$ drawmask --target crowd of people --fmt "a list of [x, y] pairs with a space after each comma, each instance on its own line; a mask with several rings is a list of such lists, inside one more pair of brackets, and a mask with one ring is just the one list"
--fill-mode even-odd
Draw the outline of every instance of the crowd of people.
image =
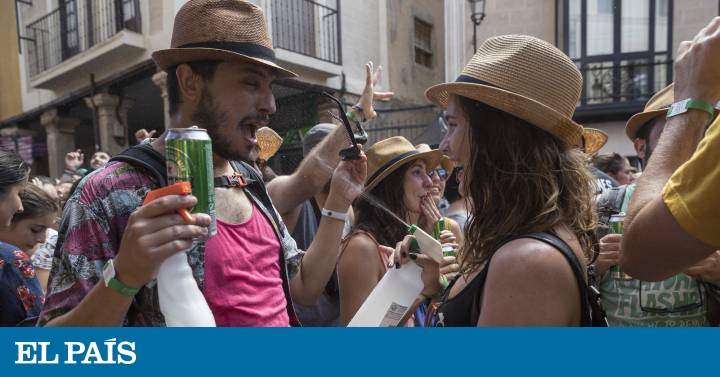
[[[190, 1], [176, 14], [171, 48], [152, 53], [156, 65], [166, 71], [172, 128], [203, 127], [212, 139], [217, 233], [209, 235], [210, 215], [196, 212], [188, 223], [176, 211], [198, 203], [193, 195], [168, 195], [144, 205], [144, 197], [162, 184], [142, 166], [114, 160], [105, 152], [96, 152], [85, 170], [82, 151], [68, 152], [61, 180], [30, 176], [30, 167], [14, 153], [0, 150], [0, 326], [162, 326], [166, 324], [158, 296], [157, 272], [167, 258], [183, 252], [217, 326], [347, 326], [390, 268], [404, 268], [409, 263], [420, 265], [423, 289], [399, 325], [408, 326], [715, 326], [720, 324], [720, 242], [716, 229], [720, 175], [716, 145], [720, 136], [720, 123], [715, 117], [720, 94], [720, 18], [716, 18], [692, 40], [681, 44], [675, 64], [675, 82], [651, 97], [643, 111], [628, 119], [625, 133], [634, 146], [642, 168], [634, 170], [627, 158], [618, 154], [597, 155], [609, 136], [574, 122], [573, 115], [582, 90], [582, 77], [575, 63], [553, 45], [528, 35], [503, 35], [484, 41], [456, 81], [431, 86], [425, 93], [429, 101], [443, 109], [448, 129], [437, 150], [396, 135], [367, 146], [349, 145], [346, 125], [323, 123], [312, 127], [303, 138], [303, 160], [293, 174], [277, 176], [266, 164], [283, 142], [267, 125], [276, 109], [272, 81], [296, 76], [276, 63], [262, 9], [243, 0]], [[374, 91], [382, 69], [367, 63], [365, 90], [346, 115], [352, 126], [375, 118], [374, 101], [390, 99], [394, 93]], [[420, 251], [406, 226], [415, 224], [451, 251], [439, 261]], [[137, 133], [139, 147], [164, 156], [164, 136], [143, 130]], [[341, 159], [341, 152], [350, 146], [360, 149], [357, 158]]]

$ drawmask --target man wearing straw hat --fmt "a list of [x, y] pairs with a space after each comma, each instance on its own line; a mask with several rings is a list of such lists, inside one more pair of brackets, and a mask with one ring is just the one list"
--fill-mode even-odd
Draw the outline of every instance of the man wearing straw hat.
[[[599, 242], [600, 252], [595, 264], [595, 268], [600, 277], [600, 288], [608, 321], [611, 326], [673, 326], [677, 327], [718, 325], [717, 313], [712, 308], [713, 296], [708, 293], [713, 284], [720, 282], [720, 253], [717, 252], [704, 261], [681, 274], [677, 274], [657, 283], [653, 283], [631, 278], [620, 269], [611, 267], [617, 265], [624, 251], [621, 247], [622, 234], [606, 234]], [[673, 85], [671, 84], [658, 92], [649, 100], [643, 111], [632, 116], [626, 124], [626, 135], [633, 142], [637, 155], [645, 167], [648, 163], [665, 125], [667, 110], [673, 103]], [[625, 213], [636, 188], [635, 183], [614, 188], [605, 192], [600, 196], [598, 204], [600, 222], [606, 224], [611, 215]]]
[[717, 230], [720, 224], [720, 169], [718, 148], [720, 144], [720, 122], [713, 107], [720, 98], [720, 17], [716, 17], [691, 40], [680, 43], [674, 68], [675, 75], [674, 102], [666, 115], [667, 121], [654, 153], [653, 159], [639, 180], [627, 217], [621, 263], [630, 275], [649, 280], [660, 280], [684, 270], [715, 253], [720, 246], [720, 234]]
[[[197, 285], [204, 296], [218, 326], [287, 326], [297, 323], [292, 306], [293, 301], [312, 305], [319, 297], [335, 266], [345, 214], [354, 198], [361, 192], [366, 173], [366, 159], [362, 154], [359, 160], [341, 163], [335, 170], [316, 240], [305, 253], [298, 249], [277, 214], [261, 181], [253, 179], [234, 186], [216, 188], [217, 234], [204, 243], [192, 243], [193, 239], [206, 238], [210, 217], [202, 214], [193, 215], [194, 224], [186, 225], [175, 210], [195, 205], [194, 197], [170, 195], [141, 206], [144, 195], [159, 186], [145, 171], [124, 162], [115, 162], [85, 178], [69, 202], [62, 222], [58, 256], [50, 280], [49, 295], [40, 323], [45, 325], [160, 326], [165, 325], [165, 317], [157, 306], [158, 292], [154, 279], [163, 260], [185, 250]], [[249, 165], [230, 161], [248, 161], [256, 142], [256, 130], [268, 124], [269, 116], [276, 111], [271, 86], [275, 79], [294, 77], [293, 73], [276, 64], [271, 40], [262, 10], [250, 2], [237, 0], [190, 0], [180, 10], [175, 19], [171, 48], [153, 53], [153, 60], [167, 73], [173, 127], [182, 128], [197, 124], [207, 129], [213, 142], [215, 177], [233, 176], [237, 167], [250, 173]], [[149, 144], [161, 157], [164, 153], [164, 140], [162, 136]], [[99, 276], [103, 267], [111, 270], [110, 279]]]
[[588, 167], [595, 178], [596, 194], [601, 194], [607, 190], [618, 186], [618, 184], [615, 180], [592, 164], [592, 158], [596, 156], [598, 152], [606, 143], [608, 139], [608, 135], [603, 131], [592, 128], [584, 128], [583, 130], [581, 150], [591, 159], [588, 162]]

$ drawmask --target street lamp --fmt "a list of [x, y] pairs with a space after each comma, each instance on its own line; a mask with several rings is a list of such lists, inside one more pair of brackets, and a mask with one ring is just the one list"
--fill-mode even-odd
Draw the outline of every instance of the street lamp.
[[474, 52], [478, 51], [477, 50], [477, 29], [484, 19], [486, 15], [485, 10], [486, 4], [486, 0], [469, 0], [472, 8], [472, 12], [470, 17], [473, 24], [473, 40]]

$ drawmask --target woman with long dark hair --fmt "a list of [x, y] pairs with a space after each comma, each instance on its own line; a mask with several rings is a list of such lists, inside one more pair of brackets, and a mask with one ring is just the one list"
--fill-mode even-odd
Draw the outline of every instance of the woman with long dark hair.
[[[422, 267], [426, 294], [435, 294], [438, 299], [437, 326], [568, 326], [589, 325], [586, 307], [581, 298], [586, 285], [584, 267], [592, 249], [594, 226], [592, 178], [584, 163], [584, 156], [579, 148], [583, 128], [571, 119], [581, 91], [581, 74], [571, 60], [551, 44], [529, 36], [510, 35], [488, 39], [470, 61], [457, 81], [432, 87], [425, 93], [432, 102], [446, 108], [449, 131], [440, 147], [463, 169], [459, 177], [460, 190], [469, 196], [471, 216], [464, 230], [464, 242], [460, 248], [461, 274], [444, 292], [439, 281], [438, 265], [426, 256], [410, 252], [408, 256]], [[406, 239], [399, 247], [396, 256], [408, 252], [410, 240]]]
[[56, 224], [59, 211], [59, 201], [51, 196], [41, 188], [29, 183], [20, 194], [21, 201], [23, 206], [23, 211], [14, 215], [10, 227], [0, 230], [0, 243], [11, 245], [30, 257], [37, 274], [41, 286], [45, 292], [51, 266], [54, 249], [57, 238], [57, 231], [51, 228]]
[[0, 228], [6, 228], [10, 226], [13, 216], [18, 212], [23, 211], [21, 200], [19, 195], [27, 183], [30, 167], [15, 153], [0, 149]]
[[[34, 325], [34, 319], [39, 316], [44, 297], [33, 267], [27, 255], [16, 247], [0, 241], [0, 326]], [[17, 154], [0, 149], [0, 229], [5, 231], [11, 227], [13, 216], [23, 211], [21, 195], [27, 184], [29, 171], [29, 167]]]
[[409, 224], [419, 224], [422, 211], [422, 201], [427, 199], [433, 184], [427, 173], [438, 165], [441, 155], [439, 151], [418, 152], [411, 143], [401, 136], [396, 136], [378, 142], [367, 150], [368, 164], [368, 176], [365, 186], [365, 193], [356, 199], [352, 207], [355, 215], [354, 224], [350, 233], [343, 242], [337, 269], [340, 292], [340, 323], [343, 327], [348, 324], [362, 304], [386, 272], [393, 250], [391, 246], [402, 240], [407, 233], [407, 227], [388, 212], [394, 214], [403, 221]]

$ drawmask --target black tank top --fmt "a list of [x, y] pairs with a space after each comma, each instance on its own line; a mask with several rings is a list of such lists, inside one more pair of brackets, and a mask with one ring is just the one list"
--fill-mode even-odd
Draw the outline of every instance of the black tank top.
[[457, 282], [460, 276], [456, 277], [447, 288], [444, 298], [436, 313], [436, 327], [476, 327], [479, 317], [479, 308], [480, 298], [487, 275], [487, 268], [488, 264], [483, 270], [458, 293], [455, 297], [447, 298], [452, 288]]
[[[455, 297], [448, 298], [452, 287], [457, 283], [459, 276], [453, 280], [446, 290], [444, 297], [436, 312], [436, 327], [476, 327], [479, 319], [481, 298], [487, 276], [490, 260], [485, 266], [474, 279], [469, 282]], [[515, 239], [526, 238], [536, 239], [550, 244], [564, 255], [573, 268], [580, 289], [581, 309], [581, 326], [591, 326], [590, 310], [586, 296], [587, 286], [583, 277], [579, 275], [577, 258], [566, 243], [554, 234], [549, 232], [510, 238], [504, 242], [501, 246]], [[547, 242], [546, 236], [551, 236], [555, 242]], [[557, 242], [561, 242], [566, 250], [561, 250]]]

